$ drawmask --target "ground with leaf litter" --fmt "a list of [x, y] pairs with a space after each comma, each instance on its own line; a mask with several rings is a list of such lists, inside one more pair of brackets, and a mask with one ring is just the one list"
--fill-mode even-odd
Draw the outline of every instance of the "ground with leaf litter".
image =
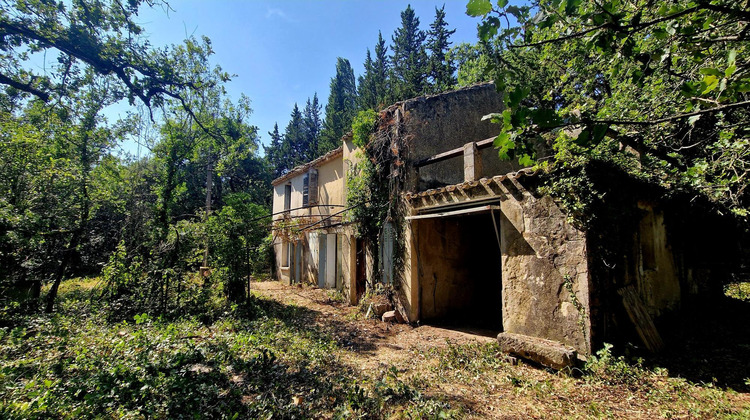
[[[491, 418], [608, 417], [629, 418], [747, 418], [750, 414], [750, 395], [743, 389], [722, 388], [711, 383], [693, 383], [683, 378], [671, 376], [665, 368], [647, 368], [637, 362], [616, 357], [605, 351], [574, 375], [553, 372], [505, 357], [500, 353], [491, 332], [482, 330], [450, 329], [427, 325], [392, 324], [365, 318], [361, 308], [346, 305], [332, 292], [315, 288], [283, 285], [277, 282], [259, 282], [251, 285], [257, 295], [287, 305], [299, 306], [311, 311], [310, 322], [331, 335], [339, 346], [338, 359], [368, 380], [382, 380], [392, 374], [424, 394], [445, 403], [449, 413], [460, 413], [460, 417]], [[400, 416], [403, 412], [396, 411], [391, 415]], [[409, 401], [400, 401], [407, 406]]]

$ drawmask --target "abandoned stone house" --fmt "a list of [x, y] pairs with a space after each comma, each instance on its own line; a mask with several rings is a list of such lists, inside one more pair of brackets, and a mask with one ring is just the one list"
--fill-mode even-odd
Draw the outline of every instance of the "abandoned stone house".
[[[446, 93], [403, 101], [381, 111], [377, 131], [386, 131], [393, 152], [388, 172], [401, 179], [398, 203], [403, 217], [384, 220], [382, 232], [375, 241], [357, 237], [356, 220], [348, 220], [346, 177], [360, 157], [350, 135], [343, 137], [341, 147], [272, 181], [275, 245], [277, 279], [289, 283], [308, 283], [341, 291], [351, 304], [356, 304], [375, 277], [395, 290], [396, 306], [410, 322], [455, 322], [513, 336], [545, 339], [588, 356], [605, 342], [626, 336], [656, 351], [661, 344], [654, 323], [688, 303], [692, 296], [705, 296], [716, 290], [717, 279], [733, 245], [725, 238], [707, 251], [694, 240], [709, 241], [718, 234], [713, 230], [701, 228], [687, 217], [660, 201], [659, 192], [638, 186], [623, 188], [629, 181], [606, 168], [600, 170], [602, 181], [615, 197], [619, 191], [636, 191], [615, 201], [617, 207], [631, 215], [626, 223], [619, 214], [601, 214], [598, 226], [587, 230], [575, 227], [553, 198], [535, 193], [539, 175], [512, 162], [500, 161], [491, 143], [499, 128], [481, 117], [503, 108], [502, 97], [490, 83]], [[621, 244], [616, 250], [607, 248], [612, 242]]]

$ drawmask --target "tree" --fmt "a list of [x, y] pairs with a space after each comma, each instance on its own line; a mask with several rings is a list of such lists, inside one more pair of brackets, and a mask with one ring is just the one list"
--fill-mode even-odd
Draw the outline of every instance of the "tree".
[[378, 41], [375, 47], [375, 57], [373, 61], [369, 48], [367, 51], [366, 58], [364, 65], [365, 70], [363, 75], [359, 76], [358, 91], [358, 107], [360, 110], [371, 109], [375, 110], [380, 109], [390, 103], [392, 95], [390, 89], [389, 75], [390, 71], [389, 60], [387, 54], [388, 48], [386, 45], [381, 33], [379, 31]]
[[447, 29], [448, 24], [445, 20], [445, 5], [441, 9], [435, 8], [435, 19], [430, 26], [430, 30], [427, 33], [427, 49], [429, 53], [428, 65], [431, 93], [439, 93], [452, 88], [456, 85], [455, 70], [451, 62], [446, 56], [451, 44], [449, 40], [450, 36], [456, 31]]
[[[534, 156], [529, 145], [541, 137], [549, 139], [557, 151], [555, 161], [559, 166], [592, 159], [607, 159], [631, 172], [636, 172], [670, 189], [698, 189], [716, 202], [729, 207], [736, 215], [747, 216], [750, 203], [747, 180], [750, 169], [750, 96], [750, 64], [747, 59], [750, 13], [735, 1], [673, 1], [656, 7], [647, 0], [620, 2], [539, 0], [526, 7], [508, 6], [507, 1], [501, 1], [496, 8], [488, 1], [474, 1], [468, 4], [467, 13], [483, 17], [478, 31], [484, 40], [494, 39], [506, 48], [500, 57], [495, 79], [500, 89], [506, 91], [506, 110], [492, 117], [504, 128], [495, 144], [506, 157], [519, 156], [530, 163]], [[516, 18], [520, 26], [500, 25], [509, 16]]]
[[325, 151], [319, 149], [320, 134], [322, 129], [321, 114], [321, 106], [315, 92], [312, 101], [308, 97], [303, 113], [307, 149], [305, 155], [305, 160], [310, 161], [325, 153]]
[[319, 153], [323, 153], [335, 149], [339, 144], [342, 136], [350, 129], [352, 120], [356, 110], [356, 84], [353, 70], [348, 60], [340, 57], [338, 57], [336, 67], [336, 75], [331, 79], [330, 86], [330, 92], [326, 109], [325, 119], [319, 149]]
[[[109, 77], [117, 84], [112, 89], [127, 92], [131, 105], [136, 99], [150, 107], [159, 107], [168, 99], [182, 100], [187, 92], [207, 87], [210, 82], [199, 78], [199, 74], [183, 74], [178, 70], [184, 67], [169, 49], [152, 49], [143, 35], [143, 29], [134, 21], [143, 0], [121, 1], [78, 0], [69, 4], [44, 1], [24, 2], [5, 2], [0, 9], [0, 31], [3, 35], [0, 47], [3, 59], [0, 68], [0, 84], [7, 86], [9, 96], [14, 99], [19, 93], [30, 94], [45, 101], [66, 96], [76, 85], [76, 76], [81, 67]], [[27, 60], [31, 53], [49, 53], [58, 56], [59, 65], [40, 74], [31, 61]], [[146, 2], [151, 6], [162, 3], [156, 0]]]
[[273, 172], [273, 178], [277, 178], [288, 172], [291, 168], [287, 167], [285, 158], [288, 154], [284, 149], [285, 144], [283, 136], [279, 133], [278, 124], [276, 122], [273, 131], [268, 133], [271, 139], [269, 146], [264, 146], [266, 159]]
[[450, 61], [457, 70], [456, 81], [456, 87], [462, 88], [474, 84], [491, 80], [490, 72], [491, 56], [486, 50], [484, 44], [478, 43], [474, 45], [467, 43], [462, 43], [451, 48], [446, 55], [446, 60]]
[[425, 32], [419, 29], [419, 19], [409, 4], [406, 9], [401, 12], [401, 27], [396, 29], [392, 38], [392, 49], [391, 62], [393, 73], [393, 88], [396, 101], [418, 96], [427, 91], [428, 59], [424, 43], [426, 38]]
[[377, 95], [375, 86], [373, 64], [369, 47], [366, 52], [366, 57], [364, 65], [364, 73], [358, 77], [357, 100], [357, 105], [359, 110], [370, 109], [375, 109], [377, 106]]
[[306, 130], [304, 119], [296, 103], [295, 102], [290, 118], [290, 120], [285, 130], [283, 139], [284, 145], [283, 150], [287, 153], [285, 166], [287, 166], [290, 170], [296, 166], [307, 162], [307, 151], [309, 148], [307, 143]]

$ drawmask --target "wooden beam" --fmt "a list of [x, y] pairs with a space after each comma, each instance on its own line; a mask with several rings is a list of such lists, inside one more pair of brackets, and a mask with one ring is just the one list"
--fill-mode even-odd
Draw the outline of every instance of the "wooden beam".
[[[464, 152], [464, 146], [437, 154], [427, 158], [421, 160], [416, 162], [413, 166], [417, 168], [431, 164], [440, 162], [454, 157], [463, 156]], [[488, 147], [492, 145], [496, 137], [493, 137], [476, 142], [477, 149], [480, 149]]]
[[501, 206], [493, 205], [487, 205], [483, 206], [475, 207], [470, 208], [446, 212], [433, 213], [429, 214], [420, 215], [412, 216], [408, 216], [404, 219], [409, 220], [413, 220], [430, 218], [443, 217], [458, 215], [481, 212], [493, 210], [499, 210]]

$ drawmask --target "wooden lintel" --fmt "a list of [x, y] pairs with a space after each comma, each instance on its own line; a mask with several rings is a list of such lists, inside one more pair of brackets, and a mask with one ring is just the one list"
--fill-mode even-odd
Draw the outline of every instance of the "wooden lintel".
[[[464, 150], [464, 146], [460, 147], [434, 155], [416, 162], [412, 165], [417, 168], [431, 164], [440, 162], [454, 157], [463, 156]], [[477, 148], [481, 149], [492, 145], [496, 137], [492, 137], [487, 139], [482, 140], [475, 143]]]
[[494, 210], [498, 210], [501, 208], [496, 205], [487, 205], [481, 206], [468, 208], [459, 210], [426, 214], [412, 216], [408, 216], [404, 219], [409, 220], [413, 220], [431, 218], [443, 217], [473, 213]]

